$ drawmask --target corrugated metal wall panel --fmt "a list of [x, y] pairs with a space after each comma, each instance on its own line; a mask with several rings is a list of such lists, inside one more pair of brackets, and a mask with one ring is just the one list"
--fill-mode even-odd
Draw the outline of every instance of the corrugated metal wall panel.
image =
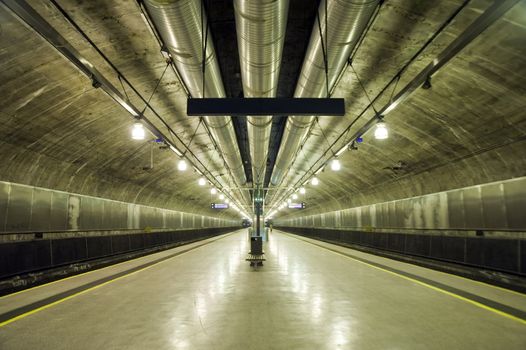
[[464, 210], [463, 199], [463, 191], [452, 191], [447, 193], [448, 203], [449, 220], [451, 228], [465, 228]]
[[463, 189], [463, 199], [465, 219], [465, 227], [471, 229], [483, 226], [482, 203], [480, 186]]
[[1, 183], [0, 181], [0, 231], [6, 231], [7, 211], [9, 198], [10, 184], [6, 183]]
[[507, 223], [509, 228], [518, 229], [526, 227], [526, 178], [522, 178], [515, 181], [506, 182], [503, 184], [506, 207], [506, 213]]
[[487, 186], [483, 186], [481, 189], [483, 220], [485, 227], [492, 228], [507, 227], [506, 208], [504, 193], [504, 188], [503, 184], [492, 184]]
[[7, 213], [6, 228], [7, 231], [27, 231], [29, 230], [31, 214], [33, 189], [25, 186], [11, 186], [9, 197]]
[[49, 219], [50, 223], [49, 230], [55, 230], [60, 231], [68, 229], [69, 207], [69, 195], [65, 193], [61, 192], [56, 192], [52, 191], [51, 208], [51, 213]]
[[35, 231], [42, 230], [50, 230], [50, 220], [51, 210], [52, 192], [47, 190], [39, 189], [35, 188], [33, 192], [32, 211], [30, 229]]
[[0, 181], [0, 232], [27, 232], [77, 230], [105, 230], [159, 228], [175, 229], [186, 228], [219, 227], [231, 226], [241, 224], [233, 220], [221, 220], [210, 217], [157, 208], [93, 197], [80, 195]]
[[375, 227], [379, 228], [446, 229], [526, 230], [526, 177], [494, 183], [486, 184], [410, 198], [329, 212], [286, 220], [275, 220], [278, 225], [288, 224], [301, 227], [362, 228]]

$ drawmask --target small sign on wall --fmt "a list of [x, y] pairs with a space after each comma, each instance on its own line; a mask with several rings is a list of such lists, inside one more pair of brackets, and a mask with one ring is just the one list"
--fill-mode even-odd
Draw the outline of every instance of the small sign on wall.
[[226, 203], [212, 203], [211, 206], [212, 209], [228, 209], [229, 207], [230, 206]]
[[300, 202], [302, 203], [289, 203], [288, 206], [289, 209], [305, 209], [306, 206], [304, 202]]

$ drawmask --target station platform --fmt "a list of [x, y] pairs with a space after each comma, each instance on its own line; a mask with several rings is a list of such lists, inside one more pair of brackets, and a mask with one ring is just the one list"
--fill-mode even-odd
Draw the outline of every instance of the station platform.
[[246, 229], [146, 256], [9, 295], [0, 298], [0, 349], [341, 349], [526, 349], [526, 295], [483, 283], [335, 245], [281, 232], [274, 229], [264, 247], [266, 260], [264, 267], [253, 270], [245, 260], [249, 247]]

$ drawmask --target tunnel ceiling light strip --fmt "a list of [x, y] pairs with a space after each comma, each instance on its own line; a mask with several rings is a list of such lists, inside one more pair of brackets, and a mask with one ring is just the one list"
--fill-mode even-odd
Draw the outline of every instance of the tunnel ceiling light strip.
[[180, 157], [183, 156], [183, 153], [178, 149], [174, 146], [170, 144], [169, 148]]
[[348, 148], [348, 144], [344, 145], [346, 146], [343, 146], [340, 150], [335, 153], [335, 156], [339, 156], [344, 153], [347, 149]]

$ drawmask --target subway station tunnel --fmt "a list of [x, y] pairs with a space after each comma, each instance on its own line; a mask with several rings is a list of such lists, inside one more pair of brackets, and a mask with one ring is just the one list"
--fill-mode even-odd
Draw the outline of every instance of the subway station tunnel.
[[[112, 0], [0, 0], [0, 349], [526, 349], [526, 1], [522, 0]], [[187, 115], [187, 101], [210, 98], [249, 99], [270, 98], [287, 104], [299, 98], [344, 99], [344, 116], [273, 113], [269, 115]], [[255, 237], [259, 237], [264, 252], [262, 265], [249, 264]]]

